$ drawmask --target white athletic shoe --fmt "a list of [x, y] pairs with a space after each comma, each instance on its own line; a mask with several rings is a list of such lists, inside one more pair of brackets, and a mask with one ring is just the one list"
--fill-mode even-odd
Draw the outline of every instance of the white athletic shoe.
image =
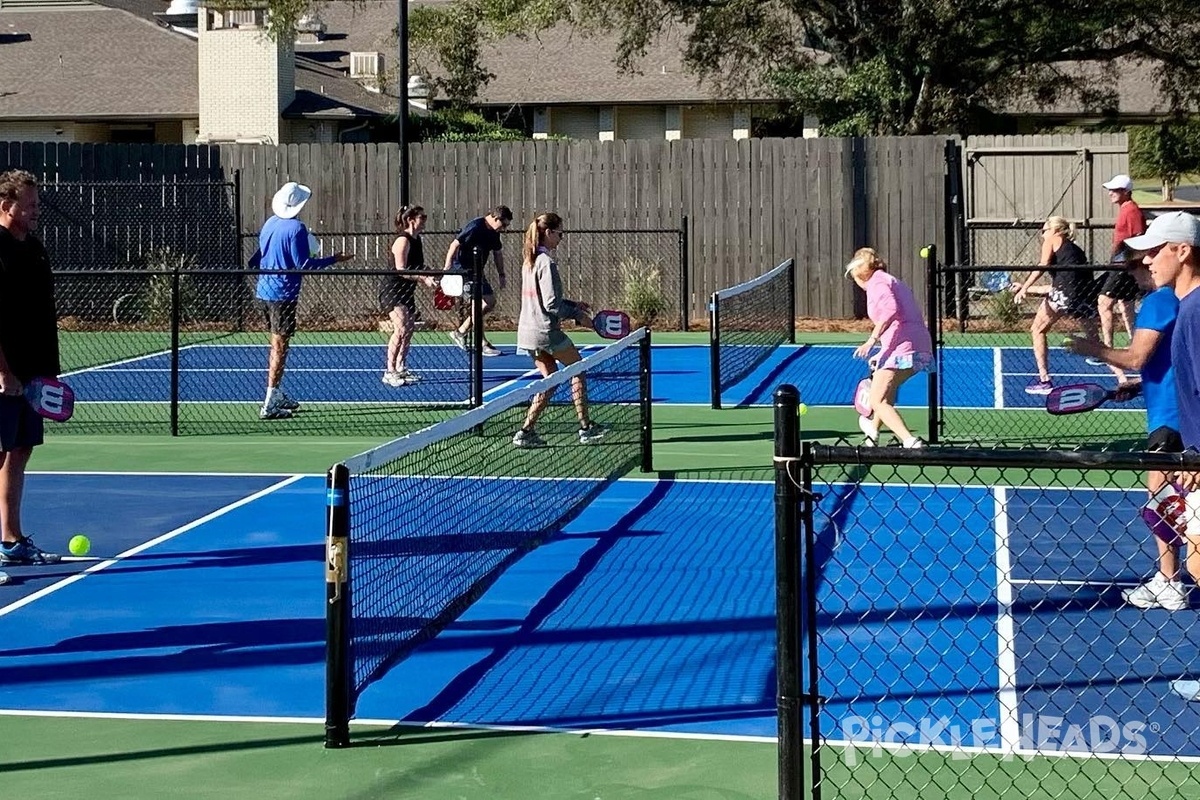
[[1141, 609], [1161, 608], [1171, 611], [1183, 610], [1189, 608], [1188, 591], [1181, 581], [1167, 581], [1160, 573], [1156, 573], [1152, 579], [1136, 587], [1122, 591], [1123, 599], [1129, 604]]
[[406, 382], [400, 372], [388, 371], [383, 374], [381, 381], [385, 385], [393, 387], [399, 387], [404, 386]]
[[867, 417], [860, 415], [858, 419], [859, 426], [865, 437], [864, 446], [873, 447], [877, 446], [879, 434], [879, 429], [877, 424]]
[[926, 447], [926, 442], [918, 437], [911, 437], [903, 442], [903, 447], [907, 449], [920, 449]]

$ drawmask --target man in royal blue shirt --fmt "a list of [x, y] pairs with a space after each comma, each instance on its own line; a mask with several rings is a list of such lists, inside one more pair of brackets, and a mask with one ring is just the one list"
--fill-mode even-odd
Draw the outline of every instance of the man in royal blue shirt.
[[[1135, 282], [1139, 292], [1147, 292], [1137, 313], [1129, 348], [1117, 349], [1092, 339], [1071, 339], [1065, 344], [1069, 350], [1125, 371], [1141, 372], [1141, 383], [1147, 410], [1147, 451], [1179, 453], [1184, 449], [1179, 432], [1179, 410], [1171, 352], [1171, 346], [1179, 305], [1173, 286], [1156, 284], [1154, 277], [1142, 258], [1134, 258], [1125, 262], [1125, 272]], [[1151, 535], [1159, 554], [1159, 569], [1149, 581], [1123, 592], [1125, 601], [1141, 609], [1161, 608], [1176, 611], [1188, 608], [1187, 587], [1178, 578], [1179, 566], [1177, 549], [1156, 535]], [[1169, 476], [1163, 471], [1150, 471], [1147, 477], [1147, 490], [1152, 497], [1168, 483]]]
[[[1132, 250], [1141, 251], [1158, 285], [1173, 286], [1180, 304], [1171, 346], [1171, 356], [1175, 375], [1182, 444], [1189, 451], [1200, 450], [1200, 290], [1200, 220], [1184, 212], [1170, 212], [1157, 217], [1144, 235], [1130, 238], [1125, 242]], [[1194, 581], [1200, 581], [1200, 490], [1200, 472], [1179, 474], [1179, 482], [1186, 491], [1187, 534], [1185, 540], [1187, 569]], [[1190, 701], [1200, 701], [1200, 681], [1189, 679], [1171, 681], [1172, 691]]]
[[[501, 204], [484, 216], [472, 220], [464, 226], [449, 247], [445, 258], [445, 269], [473, 271], [476, 258], [481, 269], [485, 266], [489, 255], [494, 253], [494, 261], [500, 289], [504, 289], [506, 285], [505, 269], [500, 232], [508, 228], [513, 218], [512, 210]], [[468, 314], [466, 319], [457, 330], [450, 333], [452, 340], [461, 348], [466, 349], [466, 336], [472, 326], [472, 315]], [[495, 305], [493, 288], [484, 278], [481, 285], [483, 314], [489, 313]], [[482, 347], [483, 355], [496, 357], [502, 353], [487, 339], [485, 333]]]
[[286, 419], [298, 408], [300, 404], [283, 391], [282, 382], [291, 337], [295, 334], [297, 304], [301, 286], [302, 270], [319, 269], [351, 259], [351, 255], [341, 253], [325, 258], [314, 258], [310, 244], [312, 240], [306, 227], [297, 217], [311, 196], [311, 190], [306, 186], [288, 181], [272, 198], [273, 215], [265, 222], [259, 236], [259, 248], [249, 265], [260, 269], [255, 296], [262, 302], [270, 334], [270, 349], [266, 398], [260, 412], [260, 419]]

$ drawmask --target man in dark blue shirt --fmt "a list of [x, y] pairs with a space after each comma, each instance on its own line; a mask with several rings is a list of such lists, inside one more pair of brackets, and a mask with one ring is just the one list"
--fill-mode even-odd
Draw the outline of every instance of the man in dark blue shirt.
[[[1131, 250], [1140, 251], [1159, 285], [1173, 286], [1180, 303], [1171, 345], [1171, 358], [1175, 376], [1182, 445], [1190, 451], [1200, 451], [1200, 249], [1200, 220], [1186, 212], [1171, 212], [1159, 216], [1151, 224], [1145, 234], [1127, 239], [1126, 243]], [[1193, 580], [1200, 583], [1200, 490], [1200, 473], [1180, 473], [1177, 480], [1186, 491], [1186, 566]], [[1190, 701], [1200, 701], [1200, 682], [1191, 678], [1171, 681], [1172, 691]]]
[[[507, 206], [499, 205], [486, 215], [472, 220], [464, 226], [449, 247], [445, 258], [445, 269], [473, 271], [477, 260], [481, 269], [485, 266], [489, 254], [493, 254], [499, 286], [503, 290], [507, 284], [500, 232], [508, 228], [513, 218], [513, 213]], [[466, 349], [466, 336], [472, 326], [472, 315], [468, 314], [465, 320], [458, 329], [449, 333], [452, 339], [461, 349]], [[495, 306], [494, 291], [485, 278], [482, 282], [482, 308], [485, 315]], [[502, 353], [485, 336], [483, 340], [483, 355], [496, 357]]]

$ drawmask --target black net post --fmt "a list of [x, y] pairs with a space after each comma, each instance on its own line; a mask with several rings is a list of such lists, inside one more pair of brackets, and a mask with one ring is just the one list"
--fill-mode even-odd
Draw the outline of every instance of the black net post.
[[797, 305], [796, 288], [796, 263], [794, 258], [791, 258], [789, 267], [787, 272], [788, 276], [788, 317], [789, 321], [788, 330], [788, 344], [796, 344], [796, 330], [795, 326], [796, 322]]
[[170, 275], [170, 377], [170, 432], [172, 436], [179, 436], [180, 374], [180, 319], [182, 315], [180, 285], [180, 263], [174, 262]]
[[471, 279], [470, 306], [469, 312], [472, 320], [472, 331], [470, 359], [471, 385], [471, 406], [483, 405], [483, 360], [482, 351], [484, 338], [483, 289], [484, 263], [487, 257], [486, 253], [481, 255], [478, 248], [473, 248]]
[[679, 232], [679, 271], [680, 293], [680, 327], [682, 331], [689, 331], [690, 301], [689, 270], [688, 264], [689, 252], [688, 225], [689, 219], [688, 215], [683, 215]]
[[710, 332], [710, 369], [711, 407], [716, 410], [721, 408], [720, 352], [719, 298], [717, 293], [712, 293], [709, 310], [710, 316], [709, 328]]
[[640, 395], [641, 454], [641, 471], [650, 473], [653, 469], [653, 440], [652, 407], [653, 402], [652, 385], [651, 337], [648, 330], [640, 344], [639, 361]]
[[939, 438], [939, 365], [941, 330], [939, 312], [939, 294], [941, 290], [938, 284], [937, 249], [935, 244], [929, 243], [923, 250], [925, 261], [926, 285], [926, 299], [927, 303], [926, 314], [932, 345], [932, 364], [927, 374], [928, 388], [928, 429], [927, 434], [929, 443], [937, 443]]
[[798, 512], [801, 497], [800, 488], [794, 479], [799, 465], [799, 393], [795, 386], [784, 384], [777, 389], [774, 396], [775, 537], [777, 719], [778, 731], [778, 787], [780, 800], [800, 800], [804, 784], [802, 713], [802, 692], [800, 681], [799, 595], [800, 591]]
[[350, 623], [349, 529], [350, 525], [349, 488], [349, 471], [344, 464], [336, 464], [329, 470], [327, 478], [326, 591], [326, 705], [325, 748], [343, 748], [349, 746], [349, 721], [351, 712]]

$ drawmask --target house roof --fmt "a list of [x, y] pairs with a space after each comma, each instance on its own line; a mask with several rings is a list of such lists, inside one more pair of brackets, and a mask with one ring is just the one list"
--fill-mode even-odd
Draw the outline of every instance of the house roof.
[[[593, 103], [709, 103], [772, 99], [762, 92], [734, 99], [721, 93], [715, 85], [703, 83], [683, 66], [682, 35], [677, 29], [656, 41], [637, 65], [640, 73], [624, 74], [615, 65], [617, 38], [615, 34], [584, 35], [562, 25], [533, 36], [522, 38], [513, 36], [483, 45], [482, 66], [495, 76], [484, 88], [479, 99], [480, 105], [503, 106], [518, 104], [547, 105]], [[320, 15], [332, 37], [318, 44], [297, 46], [297, 53], [318, 57], [325, 63], [347, 69], [350, 51], [378, 51], [394, 68], [396, 46], [394, 36], [397, 20], [396, 0], [372, 0], [363, 4], [333, 3], [321, 7]], [[449, 0], [423, 0], [422, 5], [444, 5]]]
[[[1168, 112], [1170, 104], [1158, 85], [1162, 67], [1148, 62], [1125, 58], [1111, 64], [1100, 64], [1093, 62], [1076, 62], [1063, 65], [1061, 69], [1068, 75], [1077, 76], [1094, 85], [1109, 86], [1114, 82], [1119, 109], [1115, 109], [1123, 117], [1154, 117]], [[1043, 107], [1030, 95], [1015, 98], [1000, 109], [1002, 113], [1017, 115], [1089, 118], [1101, 116], [1098, 112], [1082, 110], [1074, 97], [1062, 97]]]
[[[194, 118], [199, 113], [196, 41], [147, 19], [119, 10], [99, 6], [58, 10], [0, 11], [0, 116], [9, 119], [35, 119]], [[122, 43], [130, 43], [131, 49], [120, 57]]]

